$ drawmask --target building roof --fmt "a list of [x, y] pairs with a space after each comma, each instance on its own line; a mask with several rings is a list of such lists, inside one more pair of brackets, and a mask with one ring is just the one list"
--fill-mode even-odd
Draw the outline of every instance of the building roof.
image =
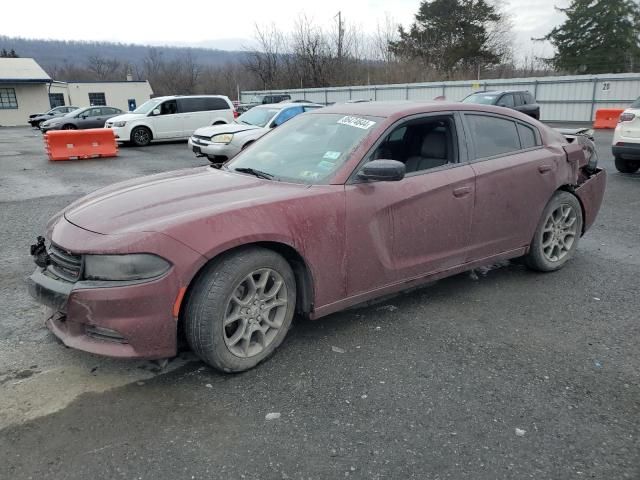
[[0, 82], [7, 83], [46, 83], [51, 82], [51, 78], [40, 66], [33, 58], [0, 58]]

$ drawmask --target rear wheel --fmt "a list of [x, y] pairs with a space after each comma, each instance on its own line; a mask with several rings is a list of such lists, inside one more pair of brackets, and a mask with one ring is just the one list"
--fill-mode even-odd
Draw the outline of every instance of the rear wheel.
[[558, 270], [568, 261], [572, 258], [576, 250], [582, 230], [583, 221], [581, 205], [575, 196], [567, 192], [560, 191], [555, 193], [551, 200], [546, 206], [530, 247], [530, 251], [524, 258], [526, 265], [533, 270], [548, 272]]
[[185, 331], [187, 340], [191, 348], [203, 361], [224, 372], [240, 372], [250, 369], [270, 356], [281, 343], [286, 335], [295, 312], [296, 292], [295, 277], [287, 261], [280, 255], [270, 250], [261, 248], [253, 248], [240, 251], [211, 264], [200, 274], [188, 297], [185, 312]]
[[615, 166], [618, 171], [622, 173], [630, 174], [634, 173], [640, 169], [640, 161], [628, 160], [623, 159], [617, 156], [615, 158]]
[[152, 136], [151, 132], [148, 128], [144, 127], [135, 127], [131, 133], [131, 142], [135, 145], [139, 147], [147, 146], [151, 142]]

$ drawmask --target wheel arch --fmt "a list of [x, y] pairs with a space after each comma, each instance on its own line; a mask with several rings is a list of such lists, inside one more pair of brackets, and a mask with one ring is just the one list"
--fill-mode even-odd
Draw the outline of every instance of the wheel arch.
[[129, 139], [131, 142], [131, 138], [133, 134], [133, 131], [137, 128], [141, 128], [141, 127], [146, 129], [150, 132], [152, 141], [155, 137], [155, 134], [154, 129], [149, 125], [144, 123], [140, 123], [132, 126], [129, 132]]
[[312, 273], [308, 263], [302, 255], [293, 247], [285, 243], [276, 241], [257, 241], [232, 247], [218, 253], [199, 267], [190, 280], [183, 298], [180, 304], [180, 308], [178, 318], [178, 332], [179, 338], [183, 335], [184, 329], [184, 311], [192, 288], [199, 279], [205, 269], [212, 264], [219, 262], [226, 257], [243, 250], [254, 248], [263, 248], [271, 250], [281, 255], [288, 263], [293, 271], [296, 282], [296, 313], [306, 316], [310, 314], [314, 306], [314, 285]]

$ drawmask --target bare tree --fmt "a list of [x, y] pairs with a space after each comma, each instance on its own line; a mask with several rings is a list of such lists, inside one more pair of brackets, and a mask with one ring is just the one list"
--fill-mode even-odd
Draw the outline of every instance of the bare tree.
[[273, 24], [263, 27], [255, 24], [255, 39], [257, 43], [257, 48], [253, 49], [246, 49], [248, 54], [245, 64], [248, 70], [252, 72], [259, 77], [265, 89], [274, 88], [277, 83], [280, 72], [282, 58], [286, 53], [286, 41], [284, 36], [280, 30]]
[[121, 66], [121, 63], [117, 59], [104, 57], [99, 55], [92, 55], [87, 60], [87, 68], [94, 76], [96, 80], [113, 80], [117, 77], [117, 73]]

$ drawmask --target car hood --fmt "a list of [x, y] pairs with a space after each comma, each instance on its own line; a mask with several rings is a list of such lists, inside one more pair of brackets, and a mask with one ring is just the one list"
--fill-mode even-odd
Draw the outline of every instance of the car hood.
[[231, 133], [237, 133], [245, 131], [252, 130], [262, 129], [264, 128], [252, 125], [234, 123], [230, 124], [220, 125], [204, 127], [198, 129], [193, 133], [197, 135], [210, 137], [216, 134]]
[[128, 114], [121, 114], [110, 118], [109, 120], [114, 122], [119, 121], [131, 121], [143, 118], [144, 118], [148, 115], [142, 114], [126, 113]]
[[255, 177], [207, 167], [201, 167], [144, 177], [116, 184], [99, 190], [70, 204], [64, 212], [65, 218], [76, 226], [99, 234], [119, 234], [137, 232], [163, 232], [177, 225], [200, 218], [210, 219], [217, 214], [306, 194], [308, 186], [259, 179]]

